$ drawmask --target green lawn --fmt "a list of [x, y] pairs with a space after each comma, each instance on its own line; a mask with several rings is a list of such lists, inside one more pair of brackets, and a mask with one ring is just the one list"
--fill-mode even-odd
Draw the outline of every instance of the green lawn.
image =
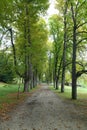
[[38, 87], [34, 88], [31, 90], [30, 91], [29, 93], [24, 93], [22, 93], [23, 91], [23, 86], [21, 83], [20, 87], [19, 91], [20, 91], [19, 97], [19, 101], [17, 98], [18, 94], [18, 85], [16, 84], [9, 84], [1, 83], [0, 81], [0, 111], [2, 108], [4, 112], [5, 107], [8, 107], [9, 105], [9, 109], [12, 105], [15, 105], [19, 103], [25, 99], [26, 97], [31, 95], [33, 93], [30, 93], [31, 92], [35, 91]]
[[[17, 97], [18, 93], [17, 95], [18, 89], [18, 85], [14, 84], [9, 84], [1, 83], [0, 81], [0, 108], [3, 108], [5, 106], [2, 104], [14, 104], [18, 102], [17, 99]], [[21, 85], [20, 90], [21, 93], [23, 90], [23, 85]], [[23, 95], [24, 97], [24, 94]], [[20, 97], [21, 99], [21, 96]]]
[[[63, 93], [60, 92], [60, 87], [59, 90], [54, 90], [56, 89], [52, 86], [49, 88], [54, 91], [56, 93], [61, 97], [68, 99], [71, 99], [71, 87], [69, 86], [65, 86], [65, 92]], [[87, 88], [82, 87], [78, 87], [77, 90], [77, 98], [80, 99], [87, 99]]]
[[[8, 95], [9, 94], [16, 93], [18, 90], [18, 85], [14, 84], [10, 84], [0, 83], [0, 98]], [[23, 85], [21, 85], [20, 88], [20, 92], [24, 91], [23, 90]]]

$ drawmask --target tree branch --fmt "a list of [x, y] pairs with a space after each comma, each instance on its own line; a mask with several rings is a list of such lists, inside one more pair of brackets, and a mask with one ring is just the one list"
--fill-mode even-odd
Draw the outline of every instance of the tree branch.
[[81, 32], [77, 32], [76, 34], [80, 34], [85, 33], [86, 35], [87, 31], [79, 31]]
[[72, 2], [71, 1], [71, 6], [72, 16], [73, 22], [75, 19], [75, 12], [74, 11]]
[[87, 70], [80, 70], [82, 71], [78, 71], [76, 74], [76, 78], [78, 78], [83, 74], [85, 74], [83, 73], [87, 74]]
[[17, 71], [17, 66], [16, 53], [15, 46], [13, 42], [13, 33], [12, 28], [10, 28], [8, 29], [11, 35], [11, 42], [13, 50], [14, 63], [16, 72], [20, 77], [23, 77], [23, 74], [20, 74], [18, 70]]
[[77, 44], [77, 45], [82, 42], [82, 41], [87, 40], [87, 36], [86, 38], [84, 38], [78, 41]]
[[83, 23], [78, 25], [77, 28], [77, 29], [82, 26], [86, 24], [87, 24], [87, 21]]

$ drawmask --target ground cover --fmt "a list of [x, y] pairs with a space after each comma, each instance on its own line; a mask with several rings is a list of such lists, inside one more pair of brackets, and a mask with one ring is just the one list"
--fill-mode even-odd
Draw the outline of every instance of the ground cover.
[[23, 87], [22, 83], [20, 86], [19, 93], [18, 92], [18, 86], [20, 85], [16, 84], [12, 84], [0, 83], [0, 114], [1, 118], [3, 118], [5, 120], [9, 119], [8, 112], [12, 110], [16, 105], [22, 102], [26, 99], [27, 96], [31, 96], [34, 90], [35, 91], [37, 88], [35, 88], [30, 91], [26, 93], [23, 93]]

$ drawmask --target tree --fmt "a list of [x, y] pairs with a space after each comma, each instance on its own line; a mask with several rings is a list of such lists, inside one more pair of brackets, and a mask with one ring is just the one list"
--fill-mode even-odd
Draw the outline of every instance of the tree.
[[[86, 12], [84, 12], [86, 9], [86, 1], [79, 1], [81, 2], [77, 1], [72, 1], [71, 3], [70, 1], [71, 7], [72, 18], [73, 24], [73, 49], [72, 64], [72, 99], [76, 99], [77, 97], [77, 87], [76, 82], [77, 84], [77, 79], [80, 75], [81, 77], [81, 74], [86, 72], [86, 70], [78, 71], [78, 73], [76, 67], [77, 59], [76, 61], [77, 55], [77, 49], [79, 46], [77, 45], [82, 43], [83, 42], [84, 44], [84, 40], [86, 40], [87, 38], [85, 36], [85, 32], [83, 31], [80, 32], [79, 30], [82, 28], [84, 28], [84, 27], [87, 23], [87, 19], [84, 18], [84, 21], [80, 19], [84, 16], [80, 17], [83, 10], [84, 14]], [[82, 36], [79, 35], [81, 32]], [[84, 6], [84, 10], [83, 8]], [[80, 25], [79, 23], [80, 21]]]
[[[23, 67], [24, 65], [24, 73], [27, 67], [27, 69], [31, 68], [25, 65], [29, 65], [27, 64], [25, 64], [25, 58], [27, 58], [29, 57], [25, 57], [30, 55], [28, 54], [30, 54], [32, 58], [31, 61], [33, 73], [32, 82], [33, 82], [33, 86], [35, 86], [36, 83], [37, 85], [37, 72], [39, 76], [39, 74], [44, 69], [42, 69], [45, 62], [46, 52], [47, 51], [46, 47], [47, 37], [48, 39], [47, 35], [48, 31], [47, 33], [46, 25], [45, 21], [42, 19], [39, 20], [39, 21], [33, 24], [30, 25], [32, 25], [31, 32], [31, 39], [32, 43], [31, 47], [27, 45], [28, 41], [26, 44], [26, 39], [23, 39], [27, 36], [24, 33], [26, 32], [21, 32], [17, 39], [16, 40], [16, 44], [17, 56], [21, 58], [19, 59], [18, 57], [20, 64], [21, 62]], [[28, 61], [29, 63], [28, 59], [26, 59], [28, 64]]]
[[[39, 30], [40, 28], [37, 30], [37, 28], [36, 24], [38, 24], [39, 19], [42, 14], [45, 14], [47, 9], [49, 5], [49, 1], [47, 0], [38, 0], [40, 1], [35, 0], [31, 1], [21, 0], [5, 0], [7, 1], [0, 2], [3, 7], [3, 8], [0, 9], [1, 14], [0, 15], [1, 20], [0, 23], [1, 27], [5, 30], [6, 33], [8, 31], [10, 35], [7, 36], [11, 38], [11, 43], [13, 50], [13, 55], [15, 68], [16, 74], [24, 78], [24, 91], [28, 91], [29, 86], [32, 88], [34, 78], [34, 74], [37, 73], [37, 68], [39, 71], [40, 65], [38, 68], [37, 65], [33, 65], [33, 51], [35, 51], [35, 49], [33, 47], [33, 43], [35, 40], [36, 37], [37, 45], [38, 47], [38, 42], [43, 42], [41, 43], [45, 45], [44, 42], [46, 42], [46, 40], [43, 40], [47, 38], [45, 32], [46, 34], [46, 30], [43, 27], [41, 31]], [[42, 32], [44, 33], [37, 37], [34, 31], [36, 32], [36, 30], [39, 32], [44, 31]], [[40, 48], [42, 52], [42, 54], [44, 53], [45, 55], [45, 50], [43, 45], [39, 47], [42, 47], [43, 49]], [[44, 58], [41, 59], [41, 56], [40, 58], [42, 63]], [[42, 25], [38, 25], [38, 27], [43, 25], [41, 24]], [[44, 23], [43, 26], [45, 27]], [[39, 64], [41, 64], [40, 62]]]
[[[59, 11], [61, 15], [64, 19], [64, 26], [67, 28], [63, 31], [67, 33], [64, 34], [65, 39], [66, 47], [64, 44], [64, 47], [67, 53], [62, 56], [66, 57], [67, 58], [64, 58], [62, 63], [65, 64], [63, 69], [68, 67], [72, 75], [72, 99], [76, 99], [77, 97], [77, 81], [78, 77], [80, 77], [83, 73], [87, 73], [86, 66], [86, 64], [83, 58], [82, 58], [84, 54], [83, 53], [82, 51], [86, 49], [86, 45], [87, 39], [86, 35], [87, 33], [87, 23], [86, 12], [87, 11], [86, 6], [86, 2], [85, 0], [79, 1], [72, 0], [68, 1], [69, 0], [63, 1], [59, 1], [55, 0], [57, 1], [57, 3], [56, 7], [59, 8]], [[65, 59], [68, 58], [67, 59], [67, 62], [64, 63]], [[63, 10], [64, 12], [67, 15], [63, 15]], [[63, 73], [62, 75], [62, 79], [64, 77]], [[71, 68], [71, 64], [72, 66], [72, 71]], [[64, 5], [65, 2], [65, 7]], [[71, 60], [72, 57], [72, 62]], [[64, 87], [64, 82], [63, 85]], [[62, 88], [64, 88], [63, 86]]]
[[62, 20], [61, 16], [55, 15], [54, 15], [49, 19], [50, 33], [53, 38], [53, 49], [54, 61], [53, 65], [54, 63], [53, 69], [54, 67], [53, 73], [54, 71], [54, 86], [57, 90], [58, 89], [58, 85], [60, 74], [61, 67], [62, 63], [62, 49], [63, 37], [62, 36], [63, 34], [61, 26], [62, 28]]
[[67, 14], [68, 4], [67, 0], [66, 0], [64, 4], [64, 10], [63, 14], [64, 20], [64, 39], [63, 43], [64, 41], [63, 46], [63, 57], [62, 61], [63, 59], [62, 70], [62, 74], [61, 87], [61, 92], [64, 92], [65, 78], [65, 70], [66, 66], [65, 68], [66, 62], [66, 51], [67, 41], [66, 43], [67, 39]]

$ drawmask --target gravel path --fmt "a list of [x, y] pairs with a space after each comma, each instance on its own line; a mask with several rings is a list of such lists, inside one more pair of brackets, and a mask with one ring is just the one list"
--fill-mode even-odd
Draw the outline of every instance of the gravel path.
[[30, 97], [27, 100], [27, 101], [20, 106], [17, 107], [16, 110], [13, 111], [11, 119], [8, 120], [0, 123], [0, 130], [87, 130], [87, 120], [83, 120], [85, 119], [80, 117], [79, 113], [75, 107], [72, 103], [65, 102], [61, 99], [55, 94], [51, 91], [50, 91], [46, 85], [43, 85], [41, 89], [36, 92]]

